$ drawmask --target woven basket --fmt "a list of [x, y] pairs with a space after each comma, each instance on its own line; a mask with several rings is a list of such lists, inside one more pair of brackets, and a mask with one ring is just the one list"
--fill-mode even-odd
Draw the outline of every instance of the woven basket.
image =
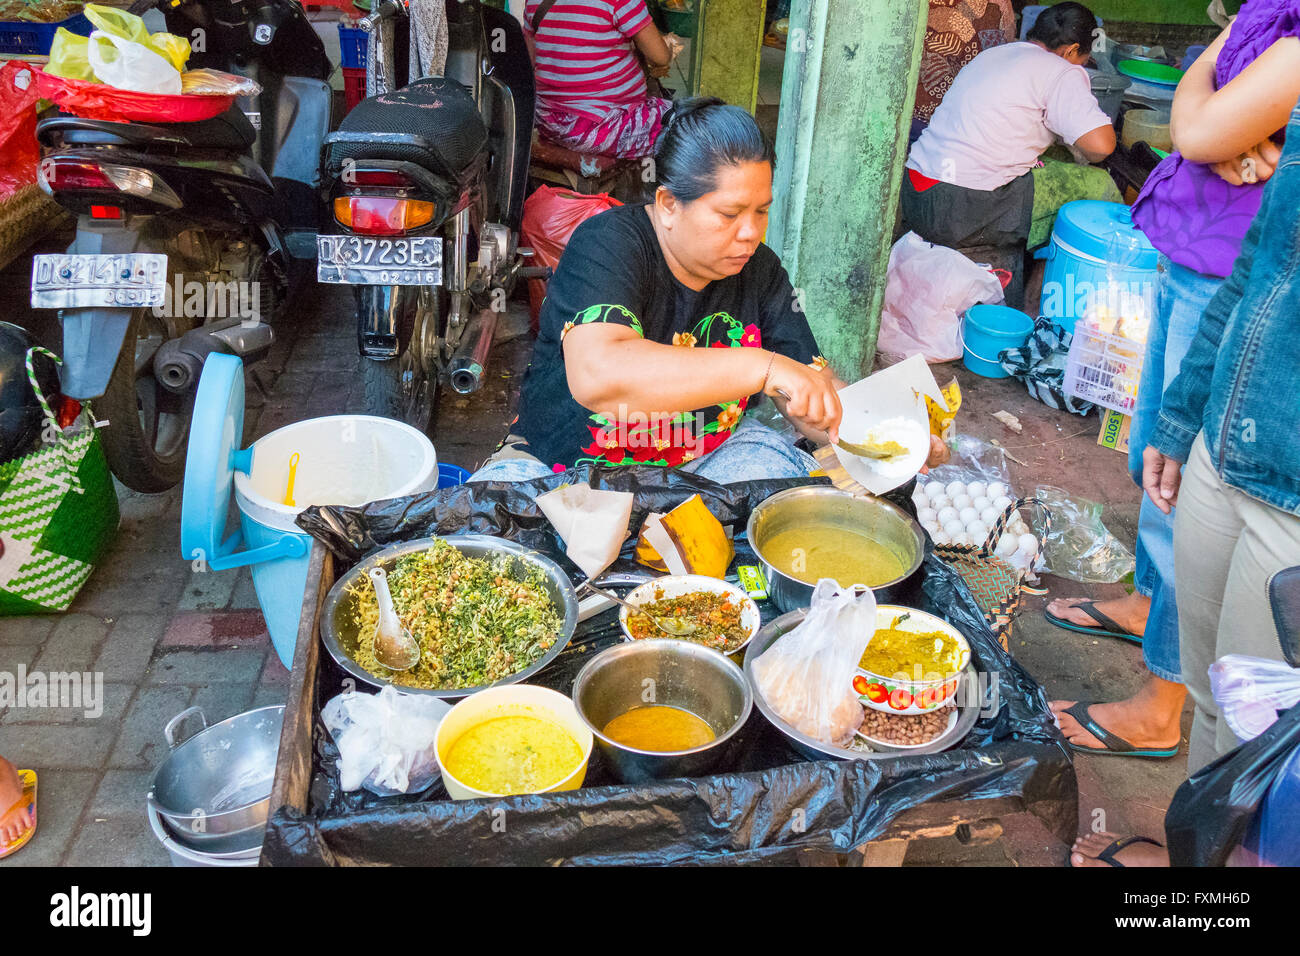
[[5, 267], [31, 245], [58, 225], [66, 215], [65, 211], [36, 185], [32, 184], [20, 189], [0, 204], [0, 268]]

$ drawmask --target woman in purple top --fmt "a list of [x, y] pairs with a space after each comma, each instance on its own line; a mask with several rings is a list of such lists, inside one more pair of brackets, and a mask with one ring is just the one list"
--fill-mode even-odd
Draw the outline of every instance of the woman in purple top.
[[[1300, 0], [1248, 0], [1232, 23], [1191, 66], [1174, 94], [1170, 135], [1177, 149], [1152, 172], [1133, 207], [1133, 219], [1160, 252], [1156, 289], [1157, 317], [1151, 326], [1143, 376], [1132, 421], [1130, 472], [1141, 488], [1142, 455], [1158, 412], [1162, 393], [1177, 374], [1204, 309], [1231, 270], [1248, 227], [1259, 208], [1263, 186], [1279, 156], [1280, 135], [1300, 94]], [[1048, 619], [1065, 628], [1140, 640], [1149, 676], [1133, 698], [1111, 703], [1053, 701], [1063, 733], [1075, 750], [1153, 757], [1175, 756], [1181, 739], [1180, 718], [1186, 692], [1181, 675], [1174, 582], [1173, 521], [1144, 496], [1140, 512], [1134, 594], [1119, 600], [1094, 602], [1060, 598], [1048, 605]]]

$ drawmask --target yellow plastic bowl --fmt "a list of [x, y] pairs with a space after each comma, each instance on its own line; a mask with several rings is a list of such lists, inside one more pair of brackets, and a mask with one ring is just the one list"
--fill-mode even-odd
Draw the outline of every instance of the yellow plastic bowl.
[[540, 792], [550, 792], [576, 789], [582, 786], [594, 742], [593, 734], [580, 717], [572, 700], [561, 693], [535, 685], [517, 684], [486, 689], [458, 702], [441, 721], [435, 736], [435, 747], [444, 784], [450, 796], [457, 800], [499, 797], [506, 795], [480, 791], [463, 783], [446, 770], [446, 755], [457, 740], [473, 726], [495, 718], [522, 716], [549, 720], [563, 728], [574, 739], [582, 752], [582, 762], [565, 778]]

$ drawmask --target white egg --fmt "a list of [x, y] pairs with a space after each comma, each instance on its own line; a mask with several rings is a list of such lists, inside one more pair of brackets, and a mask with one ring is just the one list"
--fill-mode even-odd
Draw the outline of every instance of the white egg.
[[918, 508], [917, 515], [920, 522], [924, 525], [935, 523], [937, 518], [937, 513], [934, 509], [927, 506]]
[[982, 494], [978, 496], [972, 496], [972, 505], [976, 510], [981, 512], [986, 508], [991, 506], [991, 500]]
[[1038, 549], [1038, 542], [1034, 535], [1027, 533], [1018, 536], [1018, 550], [1022, 551], [1031, 556], [1037, 553]]
[[973, 499], [967, 494], [959, 494], [953, 498], [953, 506], [960, 510], [967, 507], [971, 507], [973, 503]]
[[991, 501], [1002, 495], [1009, 494], [1009, 489], [1006, 484], [999, 482], [992, 482], [987, 485], [984, 493]]
[[992, 500], [992, 504], [999, 512], [1003, 512], [1012, 504], [1012, 500], [1004, 494], [1002, 494]]
[[966, 547], [971, 547], [973, 543], [969, 535], [963, 532], [953, 536], [953, 544], [957, 546]]
[[1023, 519], [1017, 514], [1009, 524], [1008, 529], [1017, 535], [1027, 533], [1029, 530]]
[[989, 532], [989, 528], [977, 519], [966, 525], [966, 531], [974, 541], [981, 544], [987, 539]]
[[958, 520], [955, 519], [943, 525], [943, 530], [955, 540], [958, 536], [963, 534], [965, 530], [964, 525]]
[[948, 483], [945, 489], [945, 492], [951, 499], [966, 492], [966, 487], [964, 483], [960, 481], [953, 481]]
[[966, 490], [968, 494], [975, 498], [985, 495], [987, 487], [986, 483], [982, 481], [975, 481], [968, 484]]
[[999, 515], [998, 510], [990, 505], [989, 505], [980, 510], [979, 517], [982, 522], [991, 527], [996, 521]]
[[940, 546], [950, 545], [952, 543], [950, 536], [945, 532], [941, 530], [931, 533], [931, 537], [935, 545]]
[[928, 497], [923, 494], [919, 489], [912, 497], [913, 504], [918, 510], [929, 507], [930, 503]]
[[951, 506], [948, 506], [937, 510], [936, 515], [936, 519], [941, 526], [945, 526], [952, 521], [959, 518], [959, 512]]
[[1008, 533], [1003, 533], [998, 541], [996, 548], [996, 554], [1001, 557], [1010, 557], [1018, 550], [1018, 541], [1016, 537]]
[[938, 511], [951, 506], [951, 500], [945, 495], [941, 494], [939, 497], [930, 499], [930, 506]]
[[945, 491], [944, 487], [941, 483], [934, 481], [926, 484], [924, 488], [924, 493], [932, 502], [938, 498], [945, 495]]
[[973, 522], [979, 520], [979, 513], [972, 507], [965, 507], [960, 509], [958, 516], [964, 525], [968, 526]]

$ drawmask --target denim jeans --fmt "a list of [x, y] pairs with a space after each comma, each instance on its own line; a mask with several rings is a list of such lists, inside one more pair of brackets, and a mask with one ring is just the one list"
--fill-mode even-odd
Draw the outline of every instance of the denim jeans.
[[[682, 466], [681, 470], [696, 474], [722, 484], [773, 478], [803, 477], [820, 467], [812, 456], [794, 447], [788, 439], [752, 417], [745, 417], [740, 423], [731, 437], [709, 454]], [[533, 456], [521, 456], [487, 461], [468, 481], [523, 481], [551, 475], [552, 469]]]
[[[1151, 323], [1142, 375], [1131, 424], [1129, 469], [1134, 482], [1142, 486], [1142, 455], [1155, 425], [1163, 392], [1175, 378], [1194, 337], [1202, 312], [1224, 280], [1195, 272], [1171, 261], [1162, 254], [1159, 259], [1156, 294], [1157, 314]], [[1144, 662], [1151, 673], [1171, 682], [1182, 682], [1174, 574], [1173, 515], [1165, 515], [1143, 494], [1140, 507], [1136, 554], [1135, 590], [1153, 599], [1143, 642]]]

